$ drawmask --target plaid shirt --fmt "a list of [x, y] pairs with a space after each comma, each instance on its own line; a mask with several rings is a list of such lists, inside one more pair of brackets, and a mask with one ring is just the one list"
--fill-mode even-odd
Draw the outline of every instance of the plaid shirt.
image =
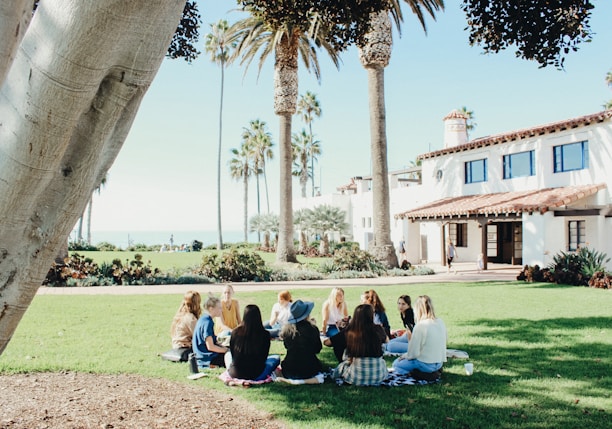
[[341, 378], [348, 383], [354, 385], [363, 386], [378, 385], [387, 377], [388, 373], [385, 360], [381, 357], [356, 357], [358, 358], [347, 359], [340, 363], [338, 367], [334, 371], [333, 378]]

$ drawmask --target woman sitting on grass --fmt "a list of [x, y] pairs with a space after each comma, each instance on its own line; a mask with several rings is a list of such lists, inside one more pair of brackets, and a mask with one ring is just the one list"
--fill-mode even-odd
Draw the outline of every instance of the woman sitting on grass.
[[322, 312], [323, 321], [321, 334], [331, 337], [339, 333], [339, 329], [337, 323], [348, 316], [348, 310], [347, 305], [344, 299], [344, 289], [335, 286], [331, 291], [329, 296], [325, 302], [323, 303]]
[[385, 349], [386, 352], [394, 354], [406, 353], [413, 328], [415, 323], [413, 310], [411, 306], [411, 298], [407, 295], [401, 295], [398, 299], [397, 304], [404, 329], [396, 330], [392, 331], [392, 339], [386, 344]]
[[346, 338], [346, 347], [343, 360], [333, 373], [333, 378], [341, 378], [348, 383], [361, 386], [378, 385], [386, 378], [388, 373], [386, 364], [383, 358], [382, 346], [387, 337], [382, 326], [373, 323], [373, 306], [366, 304], [362, 304], [356, 307], [352, 318], [344, 334]]
[[200, 294], [196, 291], [191, 290], [186, 292], [179, 308], [173, 319], [171, 326], [171, 332], [172, 348], [176, 350], [185, 349], [186, 353], [191, 352], [192, 338], [196, 324], [202, 312], [201, 305], [201, 299]]
[[246, 305], [244, 312], [243, 322], [232, 331], [230, 342], [229, 366], [228, 371], [229, 375], [233, 378], [258, 381], [266, 379], [276, 368], [280, 362], [278, 355], [268, 356], [270, 345], [270, 333], [263, 327], [261, 313], [259, 307], [255, 305]]
[[290, 291], [285, 290], [278, 293], [277, 299], [277, 303], [274, 304], [271, 312], [270, 319], [263, 324], [264, 328], [268, 330], [272, 338], [276, 338], [279, 336], [281, 328], [286, 324], [290, 316], [290, 308], [292, 301], [292, 297]]
[[233, 329], [237, 327], [241, 322], [239, 304], [237, 300], [232, 298], [235, 294], [233, 286], [231, 284], [227, 284], [224, 288], [222, 295], [221, 303], [222, 313], [219, 319], [219, 326], [215, 326], [217, 335], [222, 334], [226, 336], [230, 335]]
[[373, 306], [374, 312], [374, 323], [382, 326], [384, 330], [387, 337], [391, 337], [390, 327], [387, 315], [386, 316], [385, 308], [380, 299], [377, 293], [373, 290], [367, 290], [362, 296], [362, 304], [369, 304]]
[[408, 347], [407, 353], [394, 361], [392, 366], [398, 374], [408, 374], [415, 370], [425, 373], [431, 374], [439, 371], [446, 360], [446, 351], [447, 331], [444, 322], [440, 319], [436, 317], [432, 301], [428, 295], [419, 296], [415, 304], [415, 311], [416, 321]]
[[206, 312], [201, 316], [196, 325], [192, 340], [192, 346], [198, 368], [205, 368], [213, 366], [218, 366], [225, 367], [224, 356], [229, 350], [229, 348], [218, 344], [217, 339], [214, 333], [214, 317], [220, 317], [221, 313], [221, 302], [218, 297], [210, 296], [205, 304]]
[[279, 381], [291, 382], [293, 384], [308, 384], [323, 383], [322, 371], [324, 367], [316, 355], [323, 349], [318, 328], [309, 320], [310, 312], [314, 306], [314, 302], [305, 302], [298, 300], [291, 304], [290, 311], [291, 316], [281, 332], [281, 338], [287, 351], [285, 359], [281, 362], [282, 377], [277, 377]]

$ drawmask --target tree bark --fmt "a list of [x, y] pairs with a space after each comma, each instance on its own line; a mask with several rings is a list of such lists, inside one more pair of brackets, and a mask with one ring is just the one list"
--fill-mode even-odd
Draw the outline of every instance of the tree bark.
[[8, 71], [0, 92], [0, 139], [3, 151], [0, 164], [0, 354], [4, 351], [19, 322], [35, 295], [60, 247], [67, 238], [73, 225], [83, 212], [92, 193], [114, 161], [129, 131], [140, 103], [163, 59], [183, 11], [184, 0], [134, 0], [123, 2], [112, 0], [85, 1], [77, 0], [41, 1], [12, 61], [10, 52], [2, 51], [1, 65]]
[[294, 33], [291, 37], [284, 35], [282, 40], [276, 48], [275, 55], [274, 92], [274, 106], [275, 114], [279, 115], [280, 182], [279, 235], [276, 256], [276, 260], [280, 262], [297, 262], [293, 241], [292, 179], [292, 153], [291, 136], [292, 116], [296, 110], [298, 94], [298, 35]]
[[35, 0], [13, 0], [9, 1], [4, 1], [0, 2], [0, 42], [0, 80], [0, 84], [4, 81], [31, 20], [33, 8]]
[[391, 24], [387, 11], [371, 15], [372, 30], [366, 37], [367, 43], [359, 49], [360, 59], [368, 74], [371, 140], [372, 178], [374, 240], [369, 249], [375, 258], [390, 268], [399, 266], [394, 247], [390, 237], [390, 216], [389, 187], [387, 155], [386, 118], [384, 90], [384, 68], [388, 65], [391, 53], [392, 41]]

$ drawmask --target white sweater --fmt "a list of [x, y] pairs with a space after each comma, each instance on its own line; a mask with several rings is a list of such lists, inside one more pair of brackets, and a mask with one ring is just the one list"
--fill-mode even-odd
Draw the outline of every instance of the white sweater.
[[447, 331], [444, 322], [438, 318], [436, 319], [423, 319], [415, 324], [405, 357], [407, 359], [416, 359], [425, 363], [441, 363], [447, 361], [446, 354], [446, 349]]

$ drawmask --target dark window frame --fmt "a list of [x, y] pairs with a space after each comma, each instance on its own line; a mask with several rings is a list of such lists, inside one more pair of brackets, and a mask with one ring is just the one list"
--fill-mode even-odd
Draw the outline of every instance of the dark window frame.
[[[480, 159], [467, 161], [464, 164], [464, 170], [465, 184], [477, 183], [486, 182], [488, 179], [488, 174], [487, 170], [488, 166], [487, 158]], [[478, 163], [482, 163], [482, 178], [479, 177], [475, 178], [474, 175], [474, 168]]]
[[468, 234], [467, 223], [449, 223], [449, 239], [454, 243], [455, 247], [468, 247]]
[[[564, 145], [553, 146], [553, 169], [554, 173], [558, 173], [581, 170], [589, 168], [589, 159], [588, 140], [584, 140], [578, 142], [563, 144]], [[580, 155], [581, 153], [580, 165], [576, 167], [566, 166], [566, 158], [575, 159], [566, 154], [566, 150], [580, 145]]]
[[[525, 151], [511, 154], [503, 155], [503, 179], [509, 179], [521, 177], [527, 177], [535, 175], [535, 150]], [[513, 172], [513, 160], [517, 161], [521, 159], [523, 154], [529, 154], [529, 174], [524, 174], [520, 175]]]
[[577, 251], [581, 247], [583, 247], [586, 243], [586, 220], [572, 220], [567, 222], [568, 232], [568, 251]]

